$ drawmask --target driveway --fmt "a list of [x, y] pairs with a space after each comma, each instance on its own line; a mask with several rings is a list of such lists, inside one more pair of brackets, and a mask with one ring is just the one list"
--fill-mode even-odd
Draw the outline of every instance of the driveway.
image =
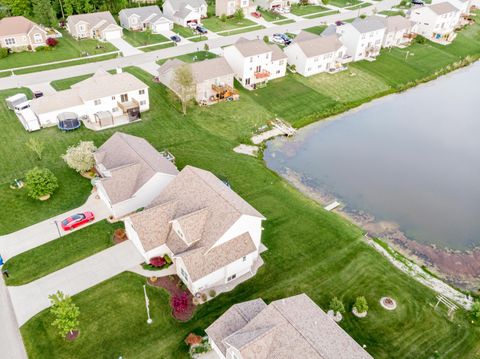
[[10, 234], [6, 235], [0, 236], [0, 253], [5, 261], [12, 257], [65, 235], [67, 235], [73, 231], [66, 232], [61, 229], [60, 221], [73, 214], [88, 211], [92, 211], [95, 215], [95, 220], [74, 230], [80, 230], [87, 225], [97, 222], [106, 218], [110, 215], [109, 209], [102, 200], [96, 198], [96, 194], [92, 194], [82, 206], [44, 221]]
[[44, 309], [50, 307], [49, 295], [55, 293], [59, 290], [64, 293], [72, 296], [98, 284], [123, 272], [144, 262], [144, 259], [131, 241], [128, 240], [48, 275], [28, 284], [21, 286], [12, 286], [8, 288], [17, 320], [19, 327], [24, 324], [35, 315]]
[[33, 92], [39, 91], [43, 93], [44, 95], [48, 95], [55, 94], [57, 91], [53, 88], [49, 82], [44, 83], [36, 84], [27, 87]]
[[15, 359], [27, 359], [26, 353], [20, 332], [19, 331], [17, 322], [7, 288], [2, 278], [0, 278], [0, 348], [1, 352], [0, 355], [2, 358]]
[[130, 56], [139, 54], [143, 53], [142, 51], [136, 48], [130, 44], [122, 38], [118, 38], [114, 39], [111, 39], [108, 41], [118, 49], [118, 50], [122, 52], [123, 56]]

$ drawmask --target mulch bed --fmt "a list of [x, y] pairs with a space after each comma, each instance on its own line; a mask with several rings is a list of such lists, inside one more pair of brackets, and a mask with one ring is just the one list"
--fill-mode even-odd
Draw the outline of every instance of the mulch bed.
[[[158, 278], [154, 283], [149, 279], [146, 281], [151, 285], [157, 287], [163, 288], [169, 292], [170, 296], [170, 304], [172, 308], [172, 316], [177, 320], [185, 322], [190, 320], [193, 316], [196, 307], [193, 303], [193, 297], [191, 293], [187, 289], [183, 289], [177, 284], [181, 283], [180, 279], [176, 276], [171, 276], [175, 279], [171, 280], [169, 276]], [[173, 307], [172, 302], [174, 297], [177, 296], [184, 294], [182, 293], [187, 293], [188, 299], [188, 305], [185, 311], [180, 312], [176, 312]]]
[[72, 333], [68, 333], [65, 338], [68, 341], [73, 341], [79, 336], [80, 332], [79, 330], [76, 330], [72, 331]]
[[121, 243], [127, 240], [128, 238], [126, 235], [125, 231], [122, 229], [118, 229], [114, 231], [113, 237], [113, 241], [116, 245], [117, 244]]

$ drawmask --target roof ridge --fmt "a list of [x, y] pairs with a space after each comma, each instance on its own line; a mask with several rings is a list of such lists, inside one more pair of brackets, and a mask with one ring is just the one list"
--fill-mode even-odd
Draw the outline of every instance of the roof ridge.
[[176, 221], [177, 221], [188, 218], [194, 215], [202, 212], [209, 209], [207, 208], [209, 207], [204, 207], [198, 210], [195, 210], [191, 212], [181, 216], [177, 218], [172, 219]]
[[[140, 154], [135, 148], [133, 148], [131, 144], [126, 140], [124, 136], [130, 136], [135, 137], [141, 140], [146, 142], [149, 145], [153, 147], [150, 143], [143, 138], [127, 134], [126, 134], [122, 132], [116, 132], [116, 134], [118, 133], [121, 139], [125, 142], [127, 146], [129, 146], [131, 150], [135, 152], [147, 165], [152, 171], [156, 173], [157, 172], [151, 164], [145, 159]], [[154, 148], [157, 153], [159, 152]]]
[[234, 336], [234, 335], [239, 333], [242, 334], [256, 331], [257, 330], [265, 330], [262, 334], [253, 338], [252, 340], [248, 341], [238, 348], [239, 350], [243, 348], [249, 344], [256, 342], [263, 338], [269, 334], [280, 325], [276, 324], [269, 324], [271, 325], [263, 326], [260, 328], [252, 329], [248, 329], [242, 332], [241, 330], [231, 334], [231, 335], [224, 339], [225, 340], [226, 340], [230, 337]]

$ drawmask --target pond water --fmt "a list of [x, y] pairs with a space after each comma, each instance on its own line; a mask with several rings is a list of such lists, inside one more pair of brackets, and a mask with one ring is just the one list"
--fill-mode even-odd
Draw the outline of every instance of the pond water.
[[291, 139], [277, 138], [269, 142], [264, 157], [268, 167], [285, 176], [289, 173], [294, 173], [302, 179], [302, 183], [321, 193], [329, 195], [345, 204], [347, 211], [363, 211], [372, 215], [376, 221], [394, 222], [408, 238], [421, 242], [458, 249], [465, 249], [480, 246], [480, 62], [469, 67], [403, 93], [387, 97], [331, 120], [321, 121], [302, 129]]

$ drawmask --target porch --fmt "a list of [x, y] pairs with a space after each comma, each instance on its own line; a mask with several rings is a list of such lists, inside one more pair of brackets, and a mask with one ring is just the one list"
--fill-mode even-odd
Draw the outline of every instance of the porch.
[[208, 100], [203, 101], [199, 104], [204, 105], [208, 105], [217, 103], [225, 101], [233, 101], [239, 99], [239, 92], [234, 88], [226, 84], [222, 85], [218, 85], [212, 84], [211, 90], [214, 94], [208, 98]]
[[140, 115], [138, 118], [132, 120], [127, 114], [123, 114], [119, 116], [115, 116], [110, 112], [105, 111], [96, 113], [93, 118], [87, 116], [82, 118], [82, 121], [85, 127], [91, 130], [96, 131], [112, 128], [129, 124], [141, 121]]

